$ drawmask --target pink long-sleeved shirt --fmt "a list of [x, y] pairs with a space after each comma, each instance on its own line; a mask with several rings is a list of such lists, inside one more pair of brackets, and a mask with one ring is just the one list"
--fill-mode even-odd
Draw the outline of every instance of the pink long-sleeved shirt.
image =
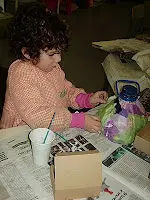
[[45, 72], [41, 70], [35, 66], [30, 62], [20, 61], [22, 60], [17, 60], [10, 66], [8, 76], [7, 83], [7, 87], [4, 106], [1, 121], [1, 128], [7, 128], [24, 124], [28, 124], [31, 128], [44, 127], [48, 127], [54, 112], [56, 113], [52, 128], [53, 131], [59, 131], [64, 130], [70, 127], [71, 122], [72, 118], [72, 114], [68, 111], [67, 107], [71, 107], [76, 109], [80, 108], [75, 98], [81, 93], [85, 94], [85, 91], [83, 89], [75, 88], [72, 83], [66, 80], [64, 72], [61, 69], [59, 65], [50, 72]]

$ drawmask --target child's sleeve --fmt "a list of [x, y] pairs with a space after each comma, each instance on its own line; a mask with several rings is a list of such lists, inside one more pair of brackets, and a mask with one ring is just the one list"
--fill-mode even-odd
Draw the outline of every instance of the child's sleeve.
[[76, 88], [72, 83], [65, 78], [65, 74], [64, 72], [58, 64], [58, 68], [57, 68], [60, 74], [61, 79], [63, 79], [64, 83], [64, 88], [67, 92], [66, 94], [67, 104], [68, 102], [68, 107], [71, 107], [75, 109], [87, 108], [91, 108], [93, 107], [90, 103], [89, 99], [90, 99], [91, 94], [87, 94], [84, 89], [80, 88]]
[[67, 95], [68, 107], [71, 107], [75, 109], [89, 108], [93, 108], [93, 106], [90, 102], [90, 98], [92, 94], [93, 93], [87, 93], [83, 90], [85, 89], [77, 88], [73, 85], [72, 84], [72, 83], [66, 80], [65, 81], [65, 86], [68, 92], [67, 91]]
[[82, 94], [86, 94], [87, 93], [83, 90], [85, 89], [80, 88], [76, 88], [71, 82], [65, 79], [65, 87], [67, 91], [67, 95], [66, 96], [68, 104], [68, 107], [71, 107], [75, 109], [79, 109], [81, 108], [77, 101], [76, 100], [77, 96], [82, 93]]
[[20, 118], [32, 128], [43, 127], [48, 127], [55, 111], [56, 113], [55, 118], [53, 122], [52, 129], [54, 131], [61, 131], [69, 128], [72, 119], [72, 115], [68, 110], [68, 109], [60, 107], [57, 107], [53, 105], [47, 105], [45, 100], [41, 97], [39, 89], [39, 83], [36, 79], [35, 74], [31, 72], [33, 71], [28, 71], [25, 69], [21, 69], [11, 74], [11, 78], [9, 80], [9, 87], [10, 95], [13, 101], [16, 110]]

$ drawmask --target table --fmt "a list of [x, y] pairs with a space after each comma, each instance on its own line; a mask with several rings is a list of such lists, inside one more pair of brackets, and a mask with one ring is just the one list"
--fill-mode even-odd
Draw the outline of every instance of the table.
[[[32, 157], [30, 144], [28, 138], [28, 133], [30, 132], [30, 128], [27, 126], [20, 126], [18, 127], [0, 130], [0, 195], [1, 193], [0, 199], [3, 200], [9, 199], [14, 200], [53, 200], [53, 194], [52, 189], [50, 183], [50, 179], [49, 166], [41, 167], [36, 166], [32, 161]], [[100, 151], [102, 155], [103, 161], [106, 165], [103, 164], [102, 172], [103, 178], [102, 191], [98, 200], [111, 200], [119, 194], [123, 200], [129, 200], [133, 199], [144, 200], [144, 199], [149, 200], [150, 188], [149, 189], [150, 181], [148, 175], [150, 171], [150, 163], [144, 161], [139, 158], [128, 151], [124, 149], [119, 145], [111, 142], [106, 139], [106, 138], [95, 133], [89, 133], [81, 129], [69, 129], [68, 131], [62, 132], [64, 136], [69, 139], [76, 136], [81, 135], [88, 141], [92, 144]], [[110, 153], [117, 151], [123, 152], [122, 157], [118, 158], [109, 166], [105, 166], [111, 163], [105, 162], [110, 159], [114, 154]], [[99, 107], [91, 110], [91, 114], [95, 113]], [[58, 144], [59, 140], [60, 139], [56, 138], [54, 145]], [[130, 165], [126, 165], [127, 162]], [[136, 168], [132, 167], [136, 165]], [[141, 188], [140, 182], [143, 188]], [[115, 199], [119, 200], [119, 198]]]
[[[143, 52], [150, 48], [150, 43], [134, 38], [131, 38], [127, 39], [120, 39], [109, 41], [93, 42], [92, 45], [93, 47], [109, 52], [109, 53], [104, 60], [102, 64], [104, 70], [107, 77], [105, 80], [105, 83], [107, 86], [106, 90], [108, 88], [107, 79], [112, 89], [115, 93], [115, 84], [117, 80], [133, 80], [139, 83], [140, 87], [140, 91], [142, 91], [145, 89], [150, 87], [150, 80], [149, 76], [146, 71], [142, 70], [142, 67], [144, 70], [144, 64], [135, 58], [134, 57], [135, 61], [131, 59], [133, 55], [135, 56], [137, 52]], [[121, 52], [121, 59], [118, 54], [112, 52], [120, 52], [119, 55]], [[143, 57], [143, 63], [145, 62], [146, 58]]]

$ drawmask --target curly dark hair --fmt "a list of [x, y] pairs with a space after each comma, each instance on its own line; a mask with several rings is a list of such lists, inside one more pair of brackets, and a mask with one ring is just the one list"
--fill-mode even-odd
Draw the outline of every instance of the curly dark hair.
[[38, 59], [40, 54], [40, 50], [51, 49], [61, 50], [65, 50], [68, 48], [68, 44], [70, 36], [70, 34], [68, 26], [58, 15], [54, 14], [53, 14], [48, 10], [44, 4], [36, 2], [37, 3], [28, 3], [19, 7], [14, 18], [11, 23], [8, 30], [9, 31], [9, 35], [10, 47], [11, 49], [15, 54], [18, 59], [24, 59], [24, 57], [21, 50], [24, 48], [26, 49], [26, 53], [28, 53], [31, 59]]

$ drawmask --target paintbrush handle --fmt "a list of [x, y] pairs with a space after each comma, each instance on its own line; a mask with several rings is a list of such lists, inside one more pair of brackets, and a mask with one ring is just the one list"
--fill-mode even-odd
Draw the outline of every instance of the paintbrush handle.
[[43, 144], [45, 144], [47, 137], [49, 133], [50, 128], [51, 130], [51, 125], [52, 125], [56, 112], [55, 114], [55, 111], [52, 117], [51, 121], [49, 125], [48, 130], [46, 134], [44, 139]]

